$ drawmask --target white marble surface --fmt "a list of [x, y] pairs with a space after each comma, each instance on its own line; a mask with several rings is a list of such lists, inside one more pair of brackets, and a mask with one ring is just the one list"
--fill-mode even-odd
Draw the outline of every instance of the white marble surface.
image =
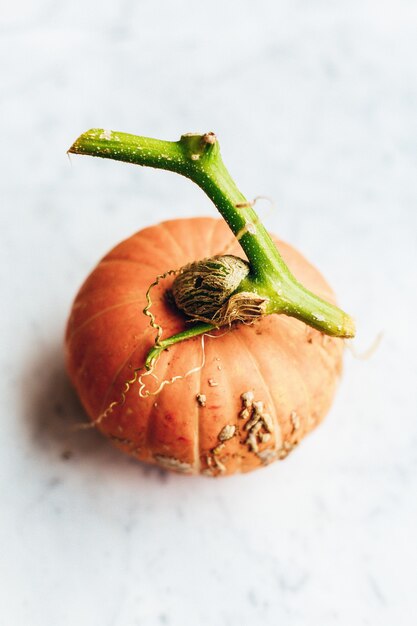
[[[0, 14], [1, 236], [1, 402], [0, 623], [6, 626], [147, 626], [168, 625], [405, 626], [417, 624], [417, 426], [415, 312], [416, 307], [417, 121], [417, 3], [408, 0], [332, 2], [322, 0], [174, 2], [16, 0], [2, 5]], [[383, 343], [370, 361], [357, 361], [347, 353], [344, 377], [334, 406], [326, 422], [285, 461], [253, 474], [215, 481], [168, 475], [124, 458], [95, 432], [74, 433], [70, 428], [84, 416], [63, 370], [62, 337], [71, 300], [90, 267], [116, 242], [145, 225], [175, 216], [216, 214], [199, 189], [171, 174], [85, 158], [66, 159], [65, 151], [76, 136], [93, 125], [171, 139], [191, 130], [217, 131], [225, 159], [247, 197], [264, 194], [274, 197], [275, 209], [258, 205], [265, 223], [311, 258], [335, 285], [342, 305], [357, 317], [359, 350], [368, 346], [380, 329], [384, 331]]]

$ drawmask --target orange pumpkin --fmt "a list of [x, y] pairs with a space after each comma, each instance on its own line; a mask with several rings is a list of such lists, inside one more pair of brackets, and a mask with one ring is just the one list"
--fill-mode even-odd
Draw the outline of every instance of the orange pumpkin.
[[[205, 338], [204, 347], [199, 337], [175, 345], [161, 354], [155, 373], [159, 381], [183, 376], [170, 385], [164, 386], [158, 394], [141, 397], [137, 373], [143, 367], [146, 355], [154, 343], [155, 331], [142, 311], [146, 304], [146, 291], [157, 275], [195, 260], [221, 253], [234, 238], [224, 221], [207, 218], [196, 218], [170, 221], [142, 230], [118, 245], [105, 256], [87, 279], [76, 297], [69, 319], [66, 336], [66, 352], [68, 371], [89, 417], [117, 447], [143, 461], [188, 474], [222, 475], [249, 471], [285, 457], [311, 429], [319, 423], [329, 409], [340, 372], [343, 346], [342, 339], [326, 336], [292, 317], [274, 314], [265, 317], [250, 325], [237, 325]], [[309, 289], [327, 300], [334, 300], [331, 290], [319, 272], [292, 247], [280, 241], [278, 245], [283, 258], [297, 279]], [[185, 317], [165, 298], [174, 277], [168, 277], [152, 291], [153, 312], [167, 337], [187, 327]], [[148, 390], [155, 389], [159, 383], [149, 376], [142, 380]], [[244, 256], [235, 239], [229, 253]], [[126, 383], [133, 380], [125, 395]], [[113, 410], [103, 413], [114, 402]]]

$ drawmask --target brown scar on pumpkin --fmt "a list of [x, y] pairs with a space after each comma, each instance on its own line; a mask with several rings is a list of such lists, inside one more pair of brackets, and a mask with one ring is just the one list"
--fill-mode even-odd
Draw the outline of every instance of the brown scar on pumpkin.
[[181, 461], [175, 457], [171, 457], [159, 454], [154, 454], [153, 456], [156, 462], [161, 466], [167, 469], [170, 469], [182, 473], [192, 473], [192, 465], [188, 463]]
[[298, 442], [291, 443], [287, 441], [285, 441], [282, 446], [278, 451], [277, 457], [280, 461], [287, 457], [290, 452], [298, 445]]
[[240, 398], [242, 403], [242, 409], [239, 414], [240, 418], [248, 420], [243, 429], [248, 432], [245, 442], [248, 446], [249, 450], [257, 454], [259, 453], [258, 443], [266, 443], [271, 437], [271, 435], [274, 431], [274, 424], [270, 415], [266, 412], [262, 401], [255, 401], [253, 391], [248, 391], [241, 394]]
[[300, 417], [296, 412], [297, 411], [292, 411], [290, 415], [291, 422], [293, 427], [293, 431], [295, 431], [299, 430], [301, 422]]
[[240, 412], [239, 414], [239, 418], [242, 419], [247, 419], [250, 417], [251, 407], [252, 409], [252, 404], [254, 400], [254, 394], [253, 392], [249, 390], [249, 391], [242, 393], [240, 397], [242, 402], [243, 408]]
[[234, 425], [226, 424], [220, 432], [218, 436], [218, 439], [222, 442], [224, 442], [230, 439], [235, 436], [236, 432], [236, 426]]
[[202, 472], [207, 475], [216, 476], [222, 474], [226, 472], [226, 466], [222, 463], [218, 457], [219, 450], [220, 446], [218, 446], [212, 450], [213, 455], [207, 455], [206, 458], [208, 468]]
[[271, 448], [267, 448], [257, 453], [257, 455], [263, 465], [268, 465], [276, 460], [282, 460], [286, 458], [289, 454], [298, 444], [298, 442], [291, 443], [289, 442], [284, 442], [281, 448], [277, 450]]
[[201, 393], [197, 393], [196, 396], [197, 404], [198, 402], [199, 406], [204, 407], [206, 406], [206, 399], [207, 401], [206, 395]]
[[201, 472], [202, 474], [214, 476], [216, 475], [225, 473], [227, 468], [226, 467], [219, 457], [226, 447], [226, 442], [233, 438], [237, 433], [237, 429], [235, 425], [231, 424], [226, 424], [221, 430], [218, 435], [218, 439], [220, 443], [211, 449], [210, 453], [206, 455], [207, 468]]
[[268, 465], [273, 462], [277, 459], [278, 455], [277, 451], [274, 449], [269, 448], [265, 448], [265, 449], [257, 453], [257, 455], [263, 465]]

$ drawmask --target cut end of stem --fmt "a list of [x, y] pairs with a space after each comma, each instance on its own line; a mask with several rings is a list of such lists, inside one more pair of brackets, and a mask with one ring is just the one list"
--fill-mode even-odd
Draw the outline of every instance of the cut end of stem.
[[112, 131], [103, 129], [90, 129], [78, 137], [73, 143], [67, 151], [67, 154], [91, 154], [91, 148], [101, 140], [106, 141], [112, 141]]
[[345, 324], [343, 330], [343, 338], [348, 339], [354, 338], [356, 334], [356, 328], [355, 321], [349, 315], [345, 315]]
[[210, 132], [205, 134], [204, 134], [202, 139], [204, 143], [209, 144], [215, 144], [217, 140], [217, 138], [214, 132]]

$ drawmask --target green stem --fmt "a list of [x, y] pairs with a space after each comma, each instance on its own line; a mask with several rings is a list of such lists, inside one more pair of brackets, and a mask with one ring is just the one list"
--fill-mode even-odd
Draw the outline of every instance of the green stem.
[[[267, 314], [282, 313], [292, 316], [329, 335], [341, 337], [353, 337], [355, 333], [353, 320], [339, 308], [323, 300], [302, 286], [294, 277], [282, 258], [277, 248], [252, 207], [238, 189], [222, 161], [218, 141], [213, 133], [183, 135], [178, 142], [164, 141], [100, 129], [92, 129], [80, 136], [67, 152], [102, 157], [172, 171], [187, 177], [199, 185], [211, 199], [239, 241], [249, 261], [251, 269], [249, 277], [244, 280], [239, 290], [251, 291], [268, 299]], [[192, 328], [184, 332], [189, 336]], [[181, 336], [181, 341], [187, 337]]]
[[183, 331], [163, 340], [160, 340], [149, 352], [146, 358], [145, 365], [146, 369], [150, 369], [153, 363], [155, 363], [161, 353], [162, 352], [171, 346], [177, 343], [209, 332], [216, 329], [214, 326], [206, 323], [198, 323]]

